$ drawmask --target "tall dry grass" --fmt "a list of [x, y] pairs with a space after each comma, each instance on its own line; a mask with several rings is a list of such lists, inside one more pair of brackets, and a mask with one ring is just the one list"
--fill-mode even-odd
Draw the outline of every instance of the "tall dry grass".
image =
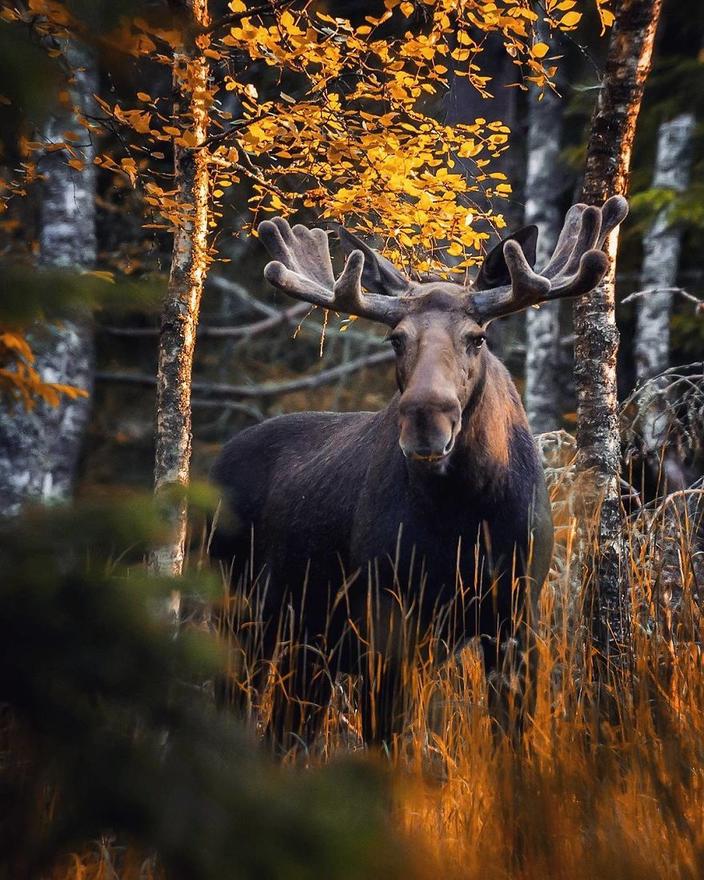
[[[402, 678], [404, 717], [401, 731], [380, 759], [392, 770], [390, 815], [411, 856], [412, 874], [420, 878], [615, 878], [704, 878], [704, 660], [701, 631], [703, 577], [702, 490], [679, 494], [629, 517], [625, 526], [625, 541], [633, 640], [628, 649], [627, 675], [618, 682], [597, 675], [587, 624], [587, 577], [575, 563], [576, 519], [567, 501], [575, 489], [558, 467], [550, 477], [558, 529], [555, 563], [540, 597], [538, 620], [533, 622], [537, 668], [528, 685], [533, 690], [531, 717], [523, 722], [519, 737], [497, 734], [479, 649], [471, 644], [450, 660], [434, 641], [416, 642], [416, 661], [405, 666]], [[289, 658], [297, 652], [295, 615], [281, 621], [278, 653], [266, 663], [255, 613], [261, 585], [253, 584], [247, 592], [227, 597], [232, 665], [229, 677], [249, 722], [262, 736], [289, 704], [292, 676], [299, 667]], [[332, 698], [318, 708], [316, 736], [291, 737], [281, 756], [283, 761], [322, 765], [353, 749], [363, 754], [361, 706], [355, 677], [337, 675], [323, 652], [318, 654], [318, 674], [332, 686]], [[110, 863], [110, 847], [68, 861], [54, 878], [155, 877], [153, 861], [122, 856]]]

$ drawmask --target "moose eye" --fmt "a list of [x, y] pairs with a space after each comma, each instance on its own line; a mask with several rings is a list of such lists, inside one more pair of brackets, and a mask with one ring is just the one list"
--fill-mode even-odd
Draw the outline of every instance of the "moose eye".
[[405, 338], [398, 334], [389, 336], [388, 339], [393, 349], [396, 354], [401, 354], [405, 346]]
[[482, 335], [471, 335], [466, 338], [466, 347], [469, 352], [481, 349], [486, 341], [486, 337]]

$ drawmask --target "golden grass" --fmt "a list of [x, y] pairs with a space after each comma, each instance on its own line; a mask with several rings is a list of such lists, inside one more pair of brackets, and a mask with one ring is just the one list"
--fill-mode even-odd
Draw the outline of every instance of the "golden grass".
[[[595, 679], [593, 658], [572, 558], [575, 521], [563, 522], [555, 565], [541, 597], [535, 645], [539, 658], [533, 713], [519, 737], [498, 736], [488, 708], [487, 687], [479, 654], [470, 646], [453, 662], [439, 662], [429, 650], [407, 668], [403, 680], [406, 709], [404, 730], [385, 759], [392, 769], [391, 821], [410, 852], [414, 875], [419, 878], [570, 878], [633, 878], [704, 878], [704, 659], [701, 636], [702, 565], [687, 497], [670, 499], [671, 510], [647, 511], [627, 526], [633, 635], [627, 680], [619, 687]], [[297, 740], [283, 760], [323, 764], [352, 749], [361, 750], [361, 724], [353, 679], [337, 679], [334, 699], [322, 710], [318, 736], [311, 747]], [[285, 663], [274, 664], [265, 686], [252, 691], [259, 640], [255, 629], [243, 664], [240, 641], [233, 650], [238, 679], [251, 698], [251, 723], [261, 729], [285, 703], [288, 683]], [[151, 861], [120, 861], [107, 872], [101, 867], [110, 848], [84, 858], [72, 857], [51, 880], [154, 877]], [[241, 615], [241, 596], [230, 603], [231, 615]], [[610, 715], [602, 711], [608, 691]]]

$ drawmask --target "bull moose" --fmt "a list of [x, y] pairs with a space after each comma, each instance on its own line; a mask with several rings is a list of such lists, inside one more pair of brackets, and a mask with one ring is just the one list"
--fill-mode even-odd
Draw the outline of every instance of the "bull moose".
[[[516, 622], [529, 594], [535, 600], [548, 571], [553, 543], [552, 518], [541, 465], [521, 402], [507, 370], [486, 346], [487, 325], [494, 319], [551, 301], [590, 293], [603, 277], [609, 260], [600, 247], [627, 212], [626, 200], [615, 195], [600, 208], [577, 204], [569, 210], [552, 257], [540, 272], [534, 271], [537, 231], [533, 225], [520, 230], [489, 251], [473, 284], [410, 280], [379, 254], [343, 228], [339, 234], [348, 259], [336, 279], [325, 232], [276, 218], [259, 224], [259, 236], [273, 258], [264, 270], [265, 279], [288, 295], [324, 309], [385, 324], [396, 358], [397, 394], [379, 412], [306, 412], [279, 416], [242, 431], [226, 444], [211, 474], [224, 495], [223, 514], [214, 530], [210, 553], [230, 564], [233, 582], [246, 576], [260, 583], [265, 652], [273, 652], [283, 615], [295, 616], [312, 656], [336, 657], [337, 669], [369, 678], [371, 669], [384, 669], [375, 688], [368, 687], [366, 736], [384, 739], [395, 729], [389, 683], [409, 642], [400, 638], [394, 612], [420, 632], [440, 618], [446, 621], [444, 642], [456, 646], [472, 636], [482, 639], [486, 670], [496, 677], [510, 645], [525, 644], [525, 631]], [[350, 651], [344, 632], [358, 635], [356, 651]], [[462, 610], [444, 613], [462, 594]], [[379, 608], [370, 614], [370, 594], [375, 596]], [[373, 652], [381, 656], [381, 668], [369, 660]]]

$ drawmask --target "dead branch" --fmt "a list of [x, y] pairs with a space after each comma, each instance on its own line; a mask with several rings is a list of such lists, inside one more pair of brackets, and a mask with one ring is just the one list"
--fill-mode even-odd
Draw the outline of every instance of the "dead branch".
[[[268, 317], [252, 323], [239, 326], [214, 326], [202, 325], [198, 327], [197, 332], [198, 337], [232, 338], [250, 338], [255, 337], [283, 325], [290, 324], [303, 317], [311, 308], [304, 304], [298, 304], [281, 312], [275, 311]], [[99, 330], [114, 336], [129, 337], [154, 337], [159, 335], [159, 327], [131, 327], [103, 326]]]
[[690, 302], [694, 303], [694, 310], [695, 314], [704, 314], [704, 301], [681, 287], [656, 287], [633, 292], [622, 300], [622, 304], [627, 304], [641, 298], [659, 293], [671, 293], [674, 295], [678, 295]]
[[[202, 381], [193, 381], [192, 386], [193, 391], [203, 395], [251, 398], [259, 399], [278, 396], [302, 390], [308, 390], [336, 382], [348, 375], [364, 369], [391, 362], [395, 358], [392, 350], [383, 350], [322, 371], [318, 373], [287, 381], [254, 385], [235, 385], [224, 383], [213, 383]], [[95, 376], [96, 382], [129, 384], [150, 387], [155, 385], [155, 377], [149, 374], [114, 371], [98, 371]]]
[[224, 400], [213, 400], [198, 398], [194, 398], [191, 402], [192, 408], [208, 409], [213, 408], [217, 408], [219, 412], [224, 410], [241, 413], [249, 417], [256, 422], [260, 422], [264, 421], [266, 417], [262, 411], [257, 407], [252, 405], [240, 402]]

